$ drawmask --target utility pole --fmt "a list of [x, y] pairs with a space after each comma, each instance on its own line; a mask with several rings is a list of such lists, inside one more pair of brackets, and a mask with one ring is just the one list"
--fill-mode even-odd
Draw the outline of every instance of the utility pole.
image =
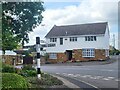
[[115, 34], [113, 34], [113, 46], [115, 49]]
[[41, 79], [41, 75], [40, 62], [40, 37], [36, 37], [36, 45], [37, 57], [37, 75], [38, 79]]

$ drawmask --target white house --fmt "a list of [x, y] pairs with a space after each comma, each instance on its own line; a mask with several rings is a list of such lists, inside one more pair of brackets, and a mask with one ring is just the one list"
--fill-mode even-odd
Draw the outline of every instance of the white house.
[[52, 62], [63, 62], [67, 60], [77, 60], [81, 61], [90, 60], [106, 60], [109, 56], [109, 31], [108, 24], [107, 22], [103, 22], [101, 23], [92, 23], [76, 25], [57, 26], [55, 24], [54, 26], [45, 37], [46, 39], [47, 46], [46, 48], [46, 52], [47, 52], [49, 56], [49, 60]]

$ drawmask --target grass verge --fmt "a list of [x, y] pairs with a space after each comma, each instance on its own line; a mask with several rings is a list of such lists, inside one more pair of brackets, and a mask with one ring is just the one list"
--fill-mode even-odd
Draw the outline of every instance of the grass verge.
[[42, 77], [40, 81], [37, 77], [26, 77], [26, 80], [30, 83], [29, 88], [49, 88], [50, 86], [59, 85], [63, 85], [63, 82], [58, 79], [57, 78], [52, 76], [48, 74], [42, 73]]

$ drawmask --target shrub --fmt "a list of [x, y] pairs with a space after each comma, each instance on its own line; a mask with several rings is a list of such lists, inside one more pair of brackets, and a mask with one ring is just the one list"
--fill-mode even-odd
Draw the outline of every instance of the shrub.
[[36, 76], [37, 76], [37, 74], [36, 70], [23, 70], [20, 75], [27, 77], [33, 76], [31, 77]]
[[22, 69], [23, 70], [37, 70], [31, 66], [33, 65], [24, 65]]
[[33, 65], [24, 65], [21, 71], [20, 75], [27, 77], [34, 76], [38, 75], [37, 74], [37, 73], [36, 69], [31, 66]]
[[15, 73], [16, 72], [14, 67], [10, 65], [4, 64], [2, 66], [2, 72], [5, 73]]
[[2, 87], [3, 89], [14, 88], [28, 88], [28, 82], [21, 76], [17, 74], [13, 73], [3, 73], [2, 76]]

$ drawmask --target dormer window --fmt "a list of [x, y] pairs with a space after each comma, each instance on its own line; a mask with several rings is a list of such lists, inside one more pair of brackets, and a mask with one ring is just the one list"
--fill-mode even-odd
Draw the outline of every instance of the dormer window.
[[70, 42], [74, 42], [77, 41], [77, 37], [70, 37]]
[[50, 42], [57, 42], [57, 38], [50, 38]]
[[85, 36], [85, 41], [96, 41], [96, 39], [97, 41], [96, 36]]

